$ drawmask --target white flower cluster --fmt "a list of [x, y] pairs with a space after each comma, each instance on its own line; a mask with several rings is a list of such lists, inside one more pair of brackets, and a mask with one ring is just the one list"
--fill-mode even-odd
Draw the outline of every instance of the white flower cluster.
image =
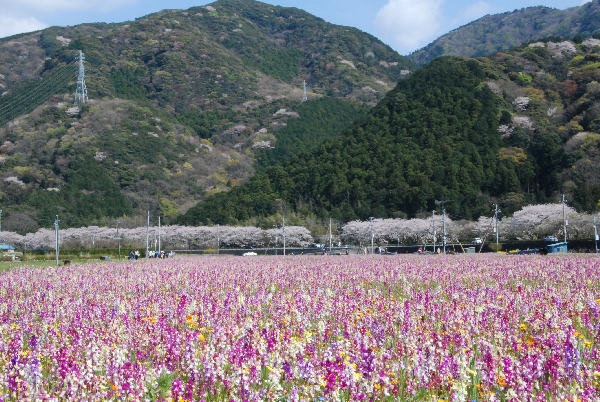
[[577, 47], [573, 42], [567, 41], [557, 43], [551, 42], [548, 43], [548, 48], [551, 52], [553, 58], [561, 58], [565, 57], [565, 54], [570, 54], [577, 53]]
[[516, 126], [529, 130], [533, 130], [536, 128], [532, 119], [526, 116], [517, 116], [513, 118], [513, 122]]
[[591, 38], [587, 38], [589, 39], [584, 40], [582, 44], [585, 47], [592, 48], [598, 46], [600, 46], [600, 39]]
[[500, 125], [498, 129], [498, 131], [501, 135], [501, 138], [507, 138], [511, 136], [515, 129], [515, 127], [508, 125]]
[[517, 97], [512, 103], [516, 108], [522, 111], [525, 111], [530, 102], [530, 98], [528, 97]]
[[271, 141], [258, 141], [254, 143], [253, 142], [252, 149], [271, 149], [275, 148], [271, 145]]
[[100, 162], [107, 158], [106, 154], [103, 152], [97, 151], [94, 157], [94, 159], [99, 162]]
[[[276, 235], [281, 245], [283, 237], [283, 229], [275, 229], [265, 230], [255, 227], [208, 226], [193, 227], [172, 225], [161, 227], [160, 232], [161, 241], [164, 246], [172, 248], [191, 244], [196, 248], [216, 247], [218, 237], [221, 246], [238, 247], [243, 247], [247, 245], [258, 246], [274, 245]], [[91, 245], [92, 237], [97, 245], [104, 241], [114, 242], [116, 235], [116, 228], [91, 226], [90, 227], [61, 229], [59, 233], [61, 244], [67, 243], [71, 245]], [[24, 236], [13, 232], [2, 232], [2, 236], [8, 244], [30, 249], [53, 249], [55, 240], [54, 235], [54, 230], [41, 229], [34, 233], [30, 233]], [[308, 229], [296, 226], [285, 227], [286, 245], [291, 246], [305, 246], [312, 243], [313, 239]], [[122, 243], [137, 247], [145, 246], [146, 236], [146, 226], [131, 229], [123, 228], [119, 229], [119, 237], [123, 238]], [[151, 227], [149, 233], [152, 245], [159, 235], [159, 227]]]

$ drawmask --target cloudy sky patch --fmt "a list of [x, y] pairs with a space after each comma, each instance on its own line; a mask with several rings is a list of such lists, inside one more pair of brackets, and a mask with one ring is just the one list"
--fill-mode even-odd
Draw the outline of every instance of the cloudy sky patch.
[[0, 15], [0, 37], [5, 37], [14, 35], [19, 33], [37, 31], [46, 28], [48, 25], [40, 21], [33, 17], [14, 17], [6, 15]]
[[402, 53], [407, 53], [417, 48], [420, 44], [433, 38], [439, 31], [441, 27], [442, 17], [441, 8], [445, 0], [390, 0], [387, 4], [379, 10], [376, 16], [375, 23], [384, 34], [386, 36], [392, 38], [394, 47]]

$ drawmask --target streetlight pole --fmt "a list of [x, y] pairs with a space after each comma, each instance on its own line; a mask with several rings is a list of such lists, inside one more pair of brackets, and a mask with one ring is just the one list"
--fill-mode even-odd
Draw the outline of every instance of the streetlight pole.
[[331, 254], [332, 244], [332, 221], [330, 217], [329, 222], [329, 251]]
[[595, 240], [596, 254], [598, 254], [598, 245], [599, 237], [597, 227], [597, 217], [594, 217], [594, 221], [595, 235]]
[[161, 248], [161, 218], [159, 215], [158, 220], [158, 250], [160, 256]]
[[373, 255], [374, 253], [374, 240], [373, 223], [374, 217], [369, 217], [370, 221], [371, 239], [371, 250]]
[[55, 231], [55, 239], [56, 259], [56, 266], [60, 265], [59, 264], [58, 260], [59, 260], [59, 222], [58, 215], [56, 215], [56, 219], [54, 223]]
[[563, 219], [564, 237], [564, 241], [566, 244], [567, 240], [567, 227], [568, 223], [566, 219], [566, 210], [565, 212], [567, 200], [565, 199], [566, 195], [567, 194], [562, 194], [562, 201], [561, 201], [563, 205]]
[[285, 227], [285, 217], [282, 217], [282, 225], [283, 233], [282, 231], [283, 239], [283, 256], [287, 255], [286, 254], [286, 244]]
[[118, 244], [119, 260], [120, 263], [121, 259], [121, 247], [120, 240], [121, 240], [119, 236], [119, 225], [120, 223], [121, 222], [117, 221], [117, 236]]
[[443, 246], [443, 253], [446, 254], [446, 229], [445, 220], [446, 214], [445, 205], [443, 208], [443, 236], [442, 240]]
[[435, 254], [436, 237], [435, 220], [434, 221], [436, 210], [433, 210], [432, 213], [432, 219], [433, 237], [433, 251]]
[[278, 243], [278, 230], [277, 230], [279, 226], [280, 225], [276, 224], [274, 226], [276, 229], [275, 235], [276, 235], [275, 253], [276, 257], [278, 254], [278, 249], [277, 251]]
[[443, 236], [442, 240], [443, 248], [443, 253], [446, 254], [446, 226], [445, 221], [446, 213], [445, 204], [454, 200], [443, 200], [441, 201], [435, 201], [436, 206], [437, 205], [442, 205], [443, 219]]
[[496, 204], [495, 215], [495, 226], [496, 238], [496, 242], [497, 248], [496, 246], [496, 251], [499, 251], [499, 231], [498, 227], [499, 225], [498, 218], [498, 214], [502, 211], [498, 208], [498, 204]]
[[220, 224], [217, 224], [217, 255], [221, 254], [220, 253]]
[[147, 224], [146, 243], [146, 259], [150, 258], [149, 257], [149, 227], [150, 215], [150, 211], [148, 211], [147, 214]]

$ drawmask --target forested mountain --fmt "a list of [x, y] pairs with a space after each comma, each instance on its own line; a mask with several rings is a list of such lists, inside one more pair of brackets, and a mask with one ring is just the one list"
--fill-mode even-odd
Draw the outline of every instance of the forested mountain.
[[[52, 27], [39, 32], [0, 39], [0, 199], [4, 212], [4, 226], [18, 225], [21, 232], [52, 221], [57, 213], [73, 226], [109, 217], [140, 216], [148, 210], [172, 218], [212, 193], [226, 191], [248, 180], [254, 173], [256, 156], [276, 161], [337, 133], [375, 104], [415, 65], [375, 38], [354, 28], [332, 25], [299, 9], [273, 6], [250, 0], [220, 0], [210, 5], [183, 10], [167, 10], [128, 22], [116, 24], [86, 24], [70, 27]], [[90, 102], [84, 106], [72, 107], [77, 65], [72, 61], [80, 49], [85, 53], [86, 79]], [[307, 81], [309, 102], [301, 103], [303, 81]], [[260, 150], [273, 150], [270, 156]]]
[[430, 44], [410, 55], [409, 58], [419, 65], [431, 62], [434, 58], [444, 55], [475, 57], [486, 56], [501, 51], [505, 52], [526, 42], [544, 37], [555, 36], [573, 38], [580, 35], [584, 38], [600, 32], [600, 0], [594, 0], [579, 7], [575, 7], [564, 10], [560, 10], [541, 6], [525, 8], [511, 12], [494, 15], [487, 15], [440, 37]]
[[474, 218], [491, 212], [492, 203], [500, 202], [505, 212], [510, 213], [523, 205], [555, 199], [560, 191], [570, 194], [570, 203], [580, 210], [593, 211], [598, 209], [600, 200], [600, 134], [600, 83], [600, 40], [588, 39], [579, 44], [551, 38], [524, 45], [512, 51], [478, 59], [440, 57], [397, 85], [370, 113], [340, 135], [322, 143], [311, 152], [304, 152], [282, 164], [273, 164], [246, 184], [227, 193], [213, 196], [191, 209], [179, 220], [183, 223], [234, 223], [255, 215], [267, 216], [283, 210], [301, 212], [315, 211], [322, 216], [346, 219], [413, 215], [437, 209], [436, 200], [448, 200], [447, 209], [455, 218]]

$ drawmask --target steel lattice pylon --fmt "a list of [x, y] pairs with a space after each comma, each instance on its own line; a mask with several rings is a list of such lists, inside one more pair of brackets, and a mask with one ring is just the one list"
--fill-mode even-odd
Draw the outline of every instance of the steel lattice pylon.
[[79, 71], [78, 76], [76, 93], [74, 103], [75, 105], [80, 104], [85, 104], [88, 99], [87, 90], [85, 82], [85, 70], [84, 65], [85, 55], [81, 50], [79, 53]]

